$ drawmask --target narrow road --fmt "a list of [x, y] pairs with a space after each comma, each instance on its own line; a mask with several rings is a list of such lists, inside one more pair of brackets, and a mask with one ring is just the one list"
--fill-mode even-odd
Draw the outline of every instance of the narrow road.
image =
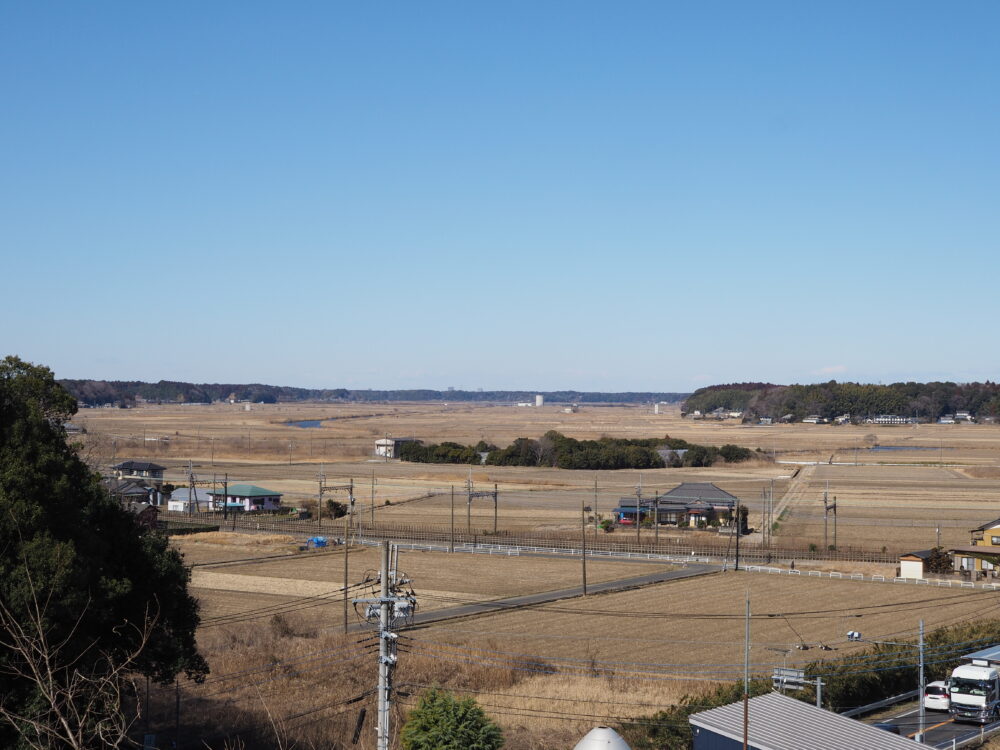
[[[951, 748], [953, 743], [958, 743], [979, 736], [982, 731], [989, 731], [1000, 726], [1000, 722], [989, 724], [983, 727], [977, 724], [956, 723], [947, 712], [941, 711], [925, 710], [924, 744], [939, 748]], [[918, 708], [911, 707], [882, 722], [892, 724], [898, 727], [902, 736], [914, 738], [919, 729]]]

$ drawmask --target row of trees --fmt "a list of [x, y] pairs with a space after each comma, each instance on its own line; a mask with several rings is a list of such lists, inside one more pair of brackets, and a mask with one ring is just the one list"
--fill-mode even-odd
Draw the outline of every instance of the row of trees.
[[[725, 445], [721, 447], [696, 445], [683, 440], [669, 437], [641, 439], [603, 438], [598, 440], [577, 440], [553, 430], [546, 433], [540, 439], [518, 438], [504, 449], [482, 441], [473, 447], [451, 442], [438, 444], [408, 443], [401, 446], [401, 460], [424, 463], [484, 464], [499, 466], [553, 467], [565, 469], [612, 470], [621, 469], [645, 469], [688, 466], [710, 466], [720, 460], [731, 463], [748, 460], [753, 454], [749, 449], [734, 445]], [[687, 452], [682, 454], [676, 453], [665, 458], [659, 452], [664, 449]]]
[[844, 414], [860, 417], [882, 414], [895, 414], [935, 420], [945, 414], [964, 410], [980, 416], [1000, 416], [1000, 384], [991, 382], [958, 384], [950, 382], [917, 383], [913, 382], [880, 385], [830, 382], [810, 385], [781, 385], [750, 383], [715, 386], [699, 389], [685, 400], [685, 410], [689, 412], [696, 410], [706, 413], [720, 407], [747, 412], [749, 416], [767, 416], [778, 417], [789, 414], [798, 419], [814, 414], [828, 418]]
[[[208, 403], [231, 398], [267, 403], [309, 400], [368, 402], [428, 401], [481, 402], [514, 403], [532, 401], [538, 392], [518, 391], [481, 391], [414, 389], [409, 390], [333, 389], [310, 389], [260, 384], [200, 384], [162, 380], [157, 382], [66, 379], [58, 382], [79, 401], [87, 405], [120, 404], [133, 404], [138, 397], [148, 401], [188, 403]], [[659, 401], [679, 402], [689, 394], [670, 392], [659, 393], [647, 392], [592, 392], [558, 391], [541, 393], [548, 401], [587, 403], [647, 403]]]

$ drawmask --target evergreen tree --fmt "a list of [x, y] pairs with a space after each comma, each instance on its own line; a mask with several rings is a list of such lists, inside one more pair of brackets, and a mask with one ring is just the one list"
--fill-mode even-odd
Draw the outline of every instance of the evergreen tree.
[[111, 747], [111, 735], [127, 731], [129, 676], [140, 673], [166, 684], [181, 672], [201, 680], [209, 669], [196, 649], [197, 604], [187, 591], [188, 571], [162, 535], [137, 526], [132, 515], [102, 490], [99, 481], [67, 442], [64, 424], [76, 410], [76, 401], [55, 381], [49, 370], [9, 356], [0, 363], [0, 697], [0, 747]]
[[503, 746], [504, 740], [500, 729], [487, 716], [473, 698], [457, 699], [452, 693], [435, 688], [431, 688], [423, 694], [418, 705], [409, 715], [401, 733], [401, 739], [404, 750], [497, 750]]

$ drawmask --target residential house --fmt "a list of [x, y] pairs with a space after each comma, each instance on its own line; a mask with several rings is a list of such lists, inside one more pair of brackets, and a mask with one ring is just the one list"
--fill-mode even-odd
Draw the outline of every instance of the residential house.
[[216, 508], [222, 508], [223, 502], [228, 509], [241, 509], [245, 511], [280, 510], [282, 493], [249, 484], [231, 484], [224, 490], [212, 490], [207, 493], [212, 499], [212, 505]]
[[616, 522], [625, 525], [635, 525], [637, 517], [640, 523], [656, 515], [657, 523], [682, 527], [695, 527], [731, 517], [737, 500], [734, 496], [711, 483], [683, 483], [658, 498], [645, 497], [638, 500], [634, 497], [622, 497], [613, 512]]
[[164, 467], [154, 463], [128, 460], [112, 466], [117, 478], [122, 479], [140, 479], [153, 480], [158, 482], [162, 482], [163, 478]]
[[976, 419], [967, 411], [957, 411], [955, 414], [955, 418], [956, 422], [964, 422], [973, 423]]
[[851, 414], [844, 414], [834, 418], [834, 423], [838, 425], [851, 424]]
[[111, 496], [117, 498], [125, 504], [132, 503], [147, 503], [154, 506], [162, 505], [164, 497], [159, 488], [136, 479], [105, 478], [101, 483]]
[[938, 419], [938, 424], [956, 424], [956, 420], [954, 415], [950, 414], [946, 414]]
[[801, 421], [804, 423], [819, 424], [826, 422], [826, 419], [818, 415], [809, 415]]
[[967, 546], [958, 546], [951, 549], [955, 570], [972, 575], [987, 575], [996, 576], [1000, 559], [1000, 517], [971, 530], [971, 544]]

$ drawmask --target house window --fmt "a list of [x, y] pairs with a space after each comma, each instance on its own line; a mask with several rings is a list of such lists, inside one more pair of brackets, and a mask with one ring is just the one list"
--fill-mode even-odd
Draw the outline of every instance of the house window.
[[995, 546], [1000, 545], [1000, 536], [991, 536], [991, 545]]

